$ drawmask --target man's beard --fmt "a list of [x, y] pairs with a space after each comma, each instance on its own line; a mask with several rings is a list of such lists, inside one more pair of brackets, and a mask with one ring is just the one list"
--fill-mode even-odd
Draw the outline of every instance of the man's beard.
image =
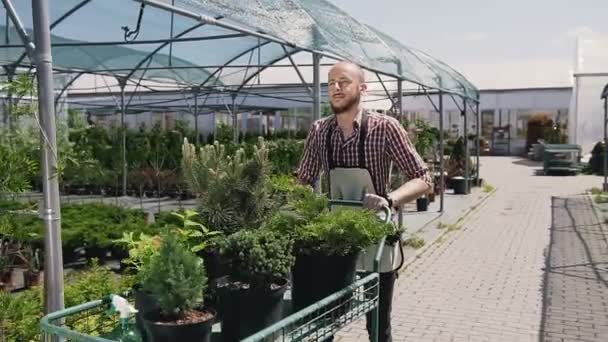
[[360, 99], [361, 97], [359, 93], [351, 98], [341, 106], [338, 106], [334, 105], [330, 100], [330, 105], [334, 114], [339, 115], [346, 112], [359, 105]]

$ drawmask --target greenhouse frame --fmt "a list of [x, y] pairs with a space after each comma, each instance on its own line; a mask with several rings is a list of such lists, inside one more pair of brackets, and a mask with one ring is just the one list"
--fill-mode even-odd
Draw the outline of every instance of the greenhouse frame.
[[[43, 163], [43, 218], [45, 227], [46, 311], [51, 312], [63, 308], [63, 286], [61, 256], [58, 180], [51, 176], [57, 166], [55, 98], [59, 98], [81, 77], [92, 74], [116, 79], [120, 95], [119, 110], [124, 124], [128, 100], [125, 94], [141, 92], [151, 93], [173, 90], [192, 94], [195, 115], [199, 114], [199, 98], [221, 95], [233, 99], [227, 109], [236, 115], [238, 96], [263, 85], [260, 76], [266, 71], [278, 67], [291, 69], [304, 86], [311, 100], [314, 120], [321, 117], [322, 58], [331, 62], [349, 60], [363, 67], [368, 73], [377, 77], [384, 97], [390, 100], [390, 112], [402, 113], [402, 96], [424, 93], [433, 103], [429, 93], [439, 94], [439, 102], [433, 104], [440, 115], [439, 132], [443, 131], [443, 97], [450, 97], [466, 117], [467, 108], [476, 115], [479, 123], [478, 89], [462, 75], [444, 63], [419, 50], [406, 46], [389, 36], [356, 20], [326, 0], [262, 0], [245, 2], [232, 0], [65, 0], [51, 3], [45, 0], [20, 1], [2, 0], [5, 10], [0, 19], [0, 62], [4, 71], [3, 76], [10, 80], [19, 72], [35, 70], [38, 78], [38, 101], [44, 148]], [[53, 73], [69, 75], [70, 79], [57, 90], [53, 84]], [[308, 82], [298, 59], [301, 55], [312, 61], [306, 67], [312, 74], [312, 82]], [[443, 175], [443, 135], [440, 134], [440, 171]], [[123, 135], [123, 164], [126, 171], [126, 140]], [[122, 183], [126, 189], [126, 172]], [[443, 190], [440, 204], [443, 211]]]

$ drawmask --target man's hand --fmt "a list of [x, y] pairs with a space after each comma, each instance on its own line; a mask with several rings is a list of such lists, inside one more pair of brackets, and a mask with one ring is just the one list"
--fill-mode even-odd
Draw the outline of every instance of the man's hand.
[[373, 194], [369, 194], [369, 193], [364, 196], [363, 201], [363, 206], [368, 209], [373, 210], [379, 210], [383, 207], [389, 205], [388, 201], [384, 198], [380, 196]]

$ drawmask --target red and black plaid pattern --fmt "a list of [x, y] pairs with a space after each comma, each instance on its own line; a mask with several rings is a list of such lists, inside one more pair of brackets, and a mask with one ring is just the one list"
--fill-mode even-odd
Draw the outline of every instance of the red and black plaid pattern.
[[[365, 164], [371, 175], [374, 186], [379, 195], [385, 196], [388, 192], [389, 170], [392, 161], [399, 169], [408, 179], [420, 178], [432, 187], [432, 181], [428, 168], [416, 151], [405, 130], [397, 120], [389, 116], [376, 113], [367, 113], [368, 119], [367, 135], [365, 141]], [[332, 130], [331, 135], [335, 167], [354, 168], [358, 167], [358, 143], [360, 131], [360, 121], [355, 122], [355, 131], [351, 136], [344, 140], [334, 116], [314, 122], [306, 140], [304, 154], [298, 172], [299, 180], [303, 183], [313, 185], [318, 178], [322, 168], [327, 175], [329, 168], [326, 140], [328, 130]]]

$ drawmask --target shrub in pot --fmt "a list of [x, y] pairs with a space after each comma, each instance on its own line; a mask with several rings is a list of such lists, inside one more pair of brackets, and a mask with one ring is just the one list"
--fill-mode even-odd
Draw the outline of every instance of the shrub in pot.
[[186, 247], [173, 233], [163, 234], [161, 246], [158, 253], [152, 257], [149, 263], [145, 264], [141, 270], [141, 283], [143, 290], [149, 293], [157, 302], [160, 309], [148, 312], [143, 315], [144, 326], [149, 340], [153, 342], [176, 341], [210, 341], [212, 325], [216, 315], [215, 311], [202, 305], [204, 292], [206, 285], [206, 278], [202, 260]]
[[290, 200], [284, 211], [278, 213], [267, 223], [267, 228], [277, 231], [294, 239], [294, 253], [296, 258], [292, 273], [292, 297], [295, 310], [299, 310], [349, 285], [354, 281], [357, 259], [362, 251], [376, 243], [383, 237], [394, 233], [394, 227], [390, 224], [381, 223], [375, 214], [364, 209], [329, 211], [329, 202], [326, 197], [318, 195], [307, 189], [293, 184], [287, 191]]
[[134, 284], [132, 290], [135, 301], [135, 307], [138, 311], [135, 316], [136, 320], [136, 326], [145, 339], [146, 333], [143, 322], [143, 317], [146, 313], [159, 310], [159, 306], [150, 293], [142, 288], [142, 282], [144, 274], [142, 270], [145, 265], [149, 264], [154, 256], [157, 255], [162, 241], [158, 235], [153, 236], [142, 233], [136, 239], [133, 232], [124, 233], [122, 238], [114, 241], [117, 243], [125, 245], [128, 250], [128, 257], [121, 261], [126, 267], [128, 271], [135, 274]]
[[293, 242], [290, 237], [267, 229], [243, 230], [228, 236], [221, 246], [221, 256], [229, 262], [229, 281], [218, 288], [220, 299], [220, 314], [222, 318], [222, 333], [223, 341], [238, 341], [282, 319], [282, 299], [288, 284], [288, 275], [294, 262], [294, 258], [292, 252]]
[[190, 144], [185, 139], [183, 147], [182, 171], [190, 190], [198, 195], [201, 218], [202, 223], [226, 234], [230, 234], [245, 228], [257, 228], [265, 221], [275, 207], [270, 198], [271, 188], [269, 184], [270, 168], [268, 158], [268, 150], [262, 139], [254, 148], [249, 157], [243, 148], [239, 148], [233, 155], [227, 154], [225, 146], [218, 143], [206, 146], [197, 150], [194, 145]]
[[383, 224], [374, 213], [364, 210], [342, 210], [324, 213], [311, 222], [298, 229], [295, 241], [296, 261], [292, 271], [294, 307], [299, 310], [353, 283], [355, 278], [356, 263], [360, 253], [394, 231], [394, 227], [390, 224]]

